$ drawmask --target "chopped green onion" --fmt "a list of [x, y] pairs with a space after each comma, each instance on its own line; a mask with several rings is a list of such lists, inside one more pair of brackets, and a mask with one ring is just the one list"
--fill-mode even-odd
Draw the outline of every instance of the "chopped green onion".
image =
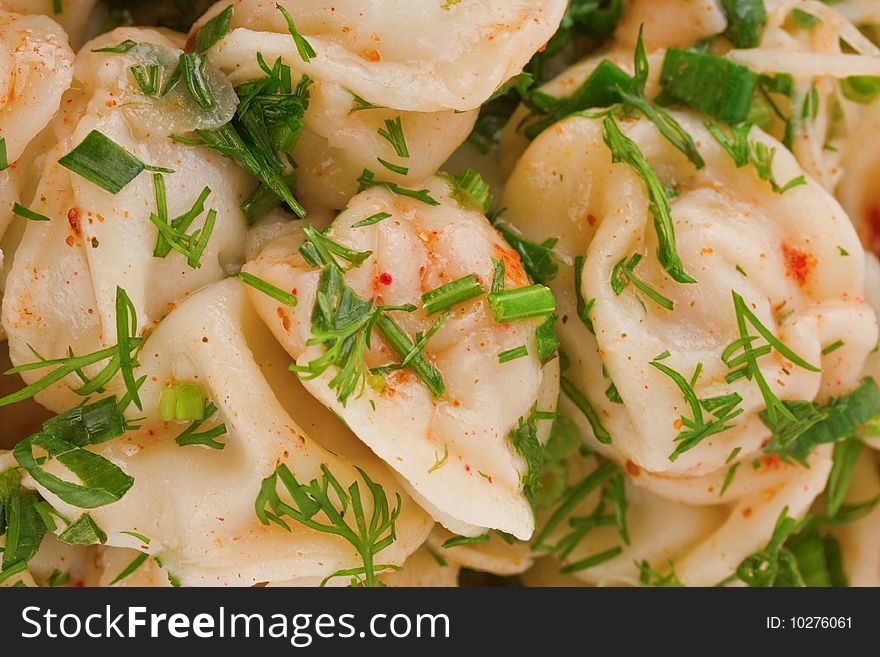
[[528, 348], [524, 345], [517, 346], [518, 347], [500, 352], [498, 356], [499, 363], [503, 364], [520, 358], [528, 356]]
[[239, 275], [243, 283], [252, 287], [281, 303], [294, 308], [298, 302], [297, 297], [247, 272], [241, 272]]
[[667, 94], [689, 106], [724, 122], [737, 123], [747, 119], [757, 84], [757, 78], [747, 67], [734, 63], [730, 59], [671, 48], [666, 53], [661, 74], [661, 82]]
[[204, 74], [205, 56], [197, 52], [187, 52], [181, 54], [179, 60], [179, 69], [189, 94], [202, 109], [211, 110], [217, 105]]
[[73, 545], [85, 545], [104, 544], [107, 540], [107, 535], [94, 521], [88, 513], [84, 513], [74, 522], [67, 527], [57, 538], [61, 541]]
[[81, 143], [70, 152], [58, 160], [59, 164], [113, 194], [118, 193], [144, 170], [148, 170], [172, 174], [173, 170], [149, 166], [97, 130], [92, 130]]
[[39, 511], [40, 497], [34, 493], [23, 493], [19, 490], [21, 477], [17, 469], [11, 468], [0, 473], [0, 534], [5, 533], [5, 544], [2, 565], [4, 571], [16, 563], [26, 564], [37, 552], [47, 528]]
[[134, 378], [133, 369], [137, 363], [132, 357], [132, 351], [137, 347], [132, 345], [133, 341], [132, 336], [137, 334], [138, 326], [135, 306], [124, 290], [117, 286], [115, 304], [119, 370], [122, 376], [127, 391], [136, 407], [142, 411], [142, 403], [139, 396], [137, 383]]
[[123, 435], [126, 429], [126, 420], [115, 397], [108, 397], [93, 403], [77, 406], [47, 420], [42, 425], [43, 432], [80, 447], [99, 444]]
[[160, 73], [159, 65], [155, 64], [148, 65], [150, 66], [138, 65], [129, 67], [130, 72], [143, 93], [147, 96], [155, 96], [159, 91], [160, 83], [159, 79]]
[[23, 206], [16, 202], [14, 202], [12, 208], [12, 213], [32, 221], [50, 221], [49, 217], [31, 210]]
[[871, 76], [863, 75], [861, 76], [851, 76], [843, 79], [840, 84], [843, 94], [847, 99], [864, 104], [870, 103], [880, 95], [880, 76]]
[[774, 439], [764, 448], [769, 452], [777, 452], [786, 457], [790, 456], [801, 462], [805, 462], [806, 457], [816, 445], [836, 442], [853, 435], [864, 425], [870, 422], [880, 414], [880, 390], [872, 378], [865, 378], [855, 390], [848, 394], [830, 401], [827, 405], [821, 406], [808, 402], [781, 402], [786, 412], [783, 417], [771, 418], [769, 410], [760, 412], [760, 418], [771, 431]]
[[471, 274], [434, 289], [422, 295], [421, 299], [424, 309], [429, 315], [437, 313], [482, 294], [484, 290], [475, 275]]
[[276, 8], [281, 12], [287, 23], [288, 29], [293, 39], [299, 54], [303, 62], [308, 63], [311, 59], [316, 57], [316, 53], [310, 44], [305, 38], [301, 36], [296, 27], [293, 19], [289, 12], [281, 5], [276, 3]]
[[542, 317], [553, 314], [556, 309], [556, 302], [551, 290], [543, 285], [532, 285], [530, 286], [497, 292], [493, 292], [488, 295], [488, 302], [494, 318], [496, 322], [503, 323], [536, 317]]
[[175, 383], [169, 387], [163, 389], [160, 400], [160, 416], [163, 421], [185, 420], [190, 421], [202, 419], [205, 411], [205, 399], [200, 387], [196, 384], [190, 383]]
[[9, 165], [7, 153], [7, 149], [5, 137], [0, 137], [0, 171], [6, 170]]
[[[40, 433], [23, 440], [14, 448], [13, 455], [20, 467], [24, 468], [36, 482], [67, 503], [80, 508], [94, 508], [118, 501], [133, 485], [134, 480], [113, 463], [99, 455], [81, 448], [71, 443], [46, 433]], [[33, 445], [47, 450], [49, 457], [58, 461], [79, 478], [82, 484], [77, 484], [60, 478], [40, 468], [32, 452]]]
[[767, 18], [767, 13], [763, 0], [721, 0], [722, 7], [727, 16], [727, 28], [723, 35], [738, 48], [755, 48], [760, 44]]

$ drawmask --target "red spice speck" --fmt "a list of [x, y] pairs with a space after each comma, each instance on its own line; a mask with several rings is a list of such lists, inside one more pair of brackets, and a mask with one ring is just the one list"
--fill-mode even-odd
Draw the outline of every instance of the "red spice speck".
[[786, 266], [786, 273], [788, 277], [794, 280], [801, 286], [805, 284], [808, 276], [815, 267], [817, 263], [816, 257], [812, 254], [800, 250], [786, 243], [782, 243], [782, 250]]
[[69, 224], [71, 228], [76, 235], [81, 235], [81, 228], [79, 212], [77, 208], [71, 208], [68, 212], [67, 216]]
[[393, 280], [391, 275], [387, 272], [383, 272], [379, 277], [379, 281], [386, 286], [391, 284]]
[[752, 509], [749, 507], [747, 507], [742, 510], [742, 516], [745, 518], [749, 518], [752, 513]]
[[627, 459], [626, 466], [627, 471], [631, 476], [636, 477], [640, 475], [640, 470], [639, 466], [632, 461]]
[[465, 466], [465, 470], [466, 472], [470, 472], [470, 466], [466, 464]]

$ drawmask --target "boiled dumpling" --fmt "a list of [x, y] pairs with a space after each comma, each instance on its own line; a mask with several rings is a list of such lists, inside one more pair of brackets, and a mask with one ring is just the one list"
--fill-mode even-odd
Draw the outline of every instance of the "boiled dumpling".
[[[639, 583], [640, 563], [647, 563], [656, 573], [672, 573], [686, 586], [711, 586], [728, 581], [742, 561], [767, 546], [782, 513], [794, 519], [802, 519], [823, 489], [831, 467], [830, 447], [823, 446], [811, 455], [808, 468], [782, 465], [777, 457], [774, 463], [762, 463], [758, 470], [740, 475], [749, 480], [746, 486], [722, 499], [717, 490], [705, 499], [686, 501], [668, 499], [641, 487], [641, 475], [630, 467], [624, 483], [626, 542], [616, 526], [595, 526], [574, 542], [578, 520], [569, 525], [573, 518], [590, 518], [601, 508], [602, 490], [597, 487], [579, 502], [570, 513], [555, 521], [551, 529], [539, 535], [538, 553], [572, 542], [572, 549], [566, 552], [560, 565], [564, 570], [585, 583], [595, 585], [634, 585]], [[596, 458], [576, 455], [568, 460], [569, 487], [574, 487], [598, 472]], [[541, 524], [547, 525], [554, 513], [542, 514]], [[604, 515], [610, 513], [606, 505]]]
[[686, 48], [699, 41], [721, 33], [727, 28], [727, 20], [718, 0], [624, 0], [620, 20], [614, 34], [614, 39], [617, 46], [627, 48], [631, 51], [635, 48], [641, 29], [647, 51], [670, 47]]
[[[69, 347], [79, 356], [116, 344], [116, 287], [124, 288], [136, 311], [138, 335], [161, 319], [188, 294], [235, 271], [244, 259], [246, 221], [239, 206], [256, 184], [232, 161], [205, 149], [196, 149], [170, 141], [166, 127], [205, 120], [208, 124], [221, 118], [180, 111], [169, 99], [152, 99], [141, 94], [127, 71], [138, 51], [119, 54], [90, 51], [128, 39], [151, 44], [156, 52], [178, 52], [167, 38], [155, 31], [123, 29], [101, 37], [84, 48], [77, 60], [77, 89], [71, 92], [53, 127], [57, 143], [45, 157], [45, 165], [30, 209], [51, 219], [29, 222], [7, 281], [2, 314], [14, 365], [36, 361], [35, 353], [49, 359], [67, 356]], [[174, 173], [141, 173], [115, 195], [57, 162], [85, 140], [95, 130], [145, 164], [170, 170]], [[166, 221], [193, 213], [187, 235], [201, 234], [210, 216], [215, 222], [200, 257], [194, 261], [169, 247], [164, 258], [153, 256], [158, 246], [158, 229], [149, 216], [167, 214]], [[83, 384], [75, 375], [43, 392], [37, 399], [51, 410], [62, 411], [82, 400], [69, 390]], [[46, 373], [38, 370], [24, 375], [29, 383]], [[153, 121], [143, 120], [145, 108], [152, 110]]]
[[[405, 480], [416, 498], [439, 521], [456, 533], [474, 535], [492, 527], [526, 539], [533, 529], [533, 514], [521, 482], [531, 468], [514, 449], [508, 434], [520, 428], [542, 443], [551, 423], [532, 419], [554, 409], [557, 392], [557, 367], [555, 359], [543, 366], [536, 345], [536, 329], [547, 317], [497, 324], [490, 313], [483, 293], [450, 307], [450, 315], [424, 346], [424, 358], [435, 381], [432, 389], [409, 368], [395, 369], [397, 357], [391, 343], [376, 330], [363, 358], [368, 368], [392, 367], [357, 393], [341, 394], [337, 367], [329, 367], [318, 376], [303, 373], [305, 387], [337, 415]], [[340, 247], [362, 254], [343, 279], [359, 297], [385, 306], [420, 305], [423, 293], [470, 275], [486, 291], [493, 283], [493, 259], [505, 263], [505, 285], [512, 290], [529, 284], [518, 257], [478, 211], [459, 206], [446, 179], [432, 178], [422, 191], [431, 203], [377, 187], [357, 195], [323, 234]], [[243, 270], [289, 293], [293, 291], [300, 303], [292, 309], [255, 289], [249, 290], [258, 312], [301, 369], [320, 358], [326, 347], [314, 344], [312, 319], [322, 271], [308, 264], [299, 252], [304, 236], [292, 234], [271, 244]], [[428, 332], [441, 313], [393, 312], [394, 320], [408, 337]], [[518, 348], [525, 356], [501, 363], [498, 354]]]
[[[84, 41], [90, 19], [97, 0], [0, 0], [0, 8], [27, 15], [41, 15], [50, 17], [63, 27], [70, 39], [70, 44], [77, 50]], [[60, 11], [56, 11], [56, 5], [60, 7]]]
[[[875, 587], [880, 585], [880, 508], [875, 505], [869, 513], [851, 522], [832, 528], [832, 533], [839, 543], [843, 559], [844, 571], [848, 578], [850, 586], [868, 586]], [[853, 505], [863, 504], [880, 497], [880, 478], [877, 453], [866, 448], [859, 457], [854, 469], [852, 482], [844, 499], [844, 504]]]
[[[559, 24], [566, 2], [559, 0], [535, 2], [469, 2], [446, 7], [435, 1], [362, 3], [350, 2], [282, 2], [316, 55], [304, 61], [274, 0], [239, 0], [233, 4], [230, 34], [208, 52], [208, 57], [238, 85], [263, 75], [257, 53], [270, 65], [280, 56], [298, 78], [305, 73], [313, 82], [303, 130], [292, 154], [297, 164], [297, 191], [307, 203], [339, 209], [357, 192], [357, 181], [366, 168], [380, 180], [415, 186], [434, 173], [471, 132], [479, 105], [509, 78], [520, 72], [533, 52], [549, 38]], [[221, 1], [203, 18], [200, 24], [229, 5]]]
[[[24, 178], [30, 168], [30, 160], [19, 163], [27, 147], [49, 123], [58, 110], [63, 93], [67, 90], [73, 76], [73, 53], [68, 45], [65, 33], [56, 23], [43, 16], [25, 16], [0, 10], [0, 66], [3, 72], [0, 76], [0, 97], [3, 101], [0, 111], [0, 129], [7, 166], [0, 173], [0, 239], [13, 219], [12, 204], [21, 200], [21, 190], [27, 186]], [[9, 259], [12, 254], [7, 252], [2, 255]]]
[[[658, 237], [651, 220], [652, 207], [643, 180], [625, 163], [613, 164], [603, 137], [603, 120], [575, 117], [560, 123], [537, 138], [525, 153], [508, 182], [501, 205], [509, 209], [503, 218], [537, 244], [553, 236], [560, 270], [551, 283], [559, 302], [560, 338], [572, 364], [565, 374], [572, 397], [595, 410], [594, 430], [607, 444], [599, 447], [652, 473], [703, 475], [720, 469], [736, 446], [742, 459], [761, 449], [770, 434], [759, 417], [769, 399], [821, 401], [852, 391], [878, 334], [874, 313], [864, 301], [864, 255], [847, 217], [835, 200], [809, 179], [779, 195], [751, 167], [739, 168], [693, 114], [674, 114], [693, 137], [707, 165], [698, 171], [647, 120], [625, 123], [619, 128], [642, 152], [659, 177], [657, 184], [671, 189], [671, 217], [683, 269], [698, 282], [687, 284], [675, 282], [657, 259]], [[742, 412], [730, 420], [730, 429], [711, 433], [685, 449], [683, 419], [693, 417], [672, 371], [689, 381], [700, 400], [737, 394]], [[758, 324], [800, 361], [777, 352], [756, 358], [770, 394], [743, 376], [726, 383], [736, 340], [755, 341]], [[792, 156], [755, 127], [748, 139], [777, 150], [771, 171], [780, 185], [802, 174]], [[629, 272], [659, 296], [652, 298], [633, 284], [614, 290], [611, 277], [620, 275], [624, 262], [639, 264]], [[590, 315], [595, 337], [578, 316], [577, 283], [583, 306], [593, 300]], [[583, 258], [582, 276], [575, 282], [575, 258]], [[613, 383], [619, 398], [607, 393]], [[821, 354], [831, 344], [834, 353]]]
[[[254, 509], [263, 481], [284, 463], [301, 483], [322, 478], [321, 467], [326, 467], [346, 490], [359, 476], [355, 463], [382, 487], [393, 512], [397, 493], [402, 499], [396, 525], [396, 539], [376, 556], [375, 564], [400, 564], [423, 542], [433, 523], [396, 484], [384, 466], [361, 445], [285, 371], [285, 356], [255, 314], [239, 281], [229, 279], [201, 290], [172, 311], [142, 346], [138, 376], [147, 375], [140, 392], [144, 410], [130, 409], [129, 415], [143, 417], [124, 436], [99, 445], [93, 450], [113, 462], [135, 481], [119, 501], [89, 510], [94, 522], [108, 535], [107, 546], [134, 548], [154, 556], [184, 585], [244, 585], [306, 577], [324, 578], [339, 570], [357, 568], [362, 563], [353, 545], [340, 537], [313, 530], [288, 517], [289, 531], [274, 524], [262, 524]], [[224, 449], [178, 445], [175, 440], [189, 425], [162, 420], [160, 413], [163, 391], [180, 381], [196, 384], [218, 410], [205, 427], [225, 423]], [[63, 515], [76, 519], [81, 510], [40, 486], [35, 486]], [[362, 479], [360, 483], [365, 514], [369, 519], [374, 503]], [[45, 470], [63, 474], [56, 461], [50, 461]]]

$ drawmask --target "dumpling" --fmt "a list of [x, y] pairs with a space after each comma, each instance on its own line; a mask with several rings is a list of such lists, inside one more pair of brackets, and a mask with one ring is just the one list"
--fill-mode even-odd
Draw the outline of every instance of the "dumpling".
[[[789, 180], [793, 186], [780, 194], [750, 166], [740, 168], [692, 113], [673, 113], [698, 146], [706, 166], [698, 170], [646, 120], [624, 122], [616, 131], [614, 119], [569, 118], [541, 134], [518, 162], [501, 201], [506, 222], [536, 244], [558, 237], [553, 249], [560, 270], [550, 283], [558, 301], [558, 333], [571, 365], [562, 379], [568, 406], [581, 416], [589, 415], [599, 449], [649, 472], [694, 477], [720, 471], [736, 447], [739, 461], [760, 453], [771, 433], [759, 416], [769, 402], [778, 410], [782, 400], [825, 401], [852, 391], [877, 337], [876, 316], [864, 300], [864, 254], [848, 218], [834, 199], [802, 173], [791, 154], [755, 127], [747, 138], [774, 155], [770, 177], [780, 191]], [[640, 175], [624, 162], [614, 163], [606, 139], [614, 138], [616, 132], [617, 156], [641, 152]], [[657, 217], [666, 196], [672, 209], [667, 222]], [[641, 175], [652, 181], [651, 198]]]
[[[337, 2], [281, 0], [280, 4], [290, 13], [300, 34], [310, 43], [317, 56], [305, 66], [306, 72], [314, 71], [313, 77], [331, 80], [346, 85], [362, 98], [402, 110], [433, 112], [447, 109], [470, 110], [477, 108], [503, 83], [520, 72], [529, 59], [555, 32], [568, 4], [562, 0], [511, 0], [504, 2], [482, 0], [446, 4], [429, 0], [382, 0], [365, 4], [356, 0]], [[290, 37], [284, 16], [271, 0], [238, 0], [234, 3], [233, 27]], [[296, 54], [287, 63], [293, 66], [300, 59]], [[220, 1], [214, 11], [222, 10], [227, 4]], [[266, 47], [272, 47], [266, 34]]]
[[880, 178], [880, 136], [880, 102], [874, 102], [862, 114], [858, 123], [851, 136], [847, 139], [841, 164], [846, 174], [841, 179], [836, 191], [837, 195], [853, 222], [866, 249], [876, 254], [880, 254], [880, 190], [875, 182]]
[[[880, 585], [880, 506], [875, 505], [868, 514], [852, 522], [831, 528], [832, 533], [839, 543], [841, 552], [844, 570], [851, 586], [866, 586], [875, 587]], [[878, 474], [878, 460], [876, 452], [866, 449], [860, 456], [854, 468], [853, 478], [844, 500], [844, 504], [853, 505], [863, 504], [880, 497], [880, 474]]]
[[[283, 465], [304, 485], [315, 479], [322, 483], [328, 471], [335, 478], [329, 493], [338, 505], [336, 484], [346, 490], [358, 480], [362, 505], [368, 519], [380, 503], [356, 464], [386, 499], [391, 514], [399, 506], [392, 542], [375, 554], [373, 564], [400, 564], [424, 542], [433, 523], [396, 483], [386, 468], [296, 382], [283, 365], [287, 358], [255, 314], [239, 281], [231, 279], [205, 287], [173, 310], [143, 344], [137, 376], [146, 376], [140, 392], [144, 412], [131, 408], [129, 415], [143, 416], [122, 437], [96, 445], [93, 451], [120, 467], [134, 482], [118, 501], [88, 510], [92, 520], [108, 535], [106, 546], [133, 548], [154, 556], [183, 585], [246, 585], [305, 577], [324, 578], [336, 572], [363, 566], [353, 543], [306, 526], [274, 505], [261, 504], [269, 486], [288, 504], [296, 504], [272, 476]], [[225, 424], [222, 449], [176, 443], [189, 425], [161, 419], [165, 391], [182, 381], [195, 385], [217, 408], [215, 415], [207, 418], [205, 427]], [[35, 488], [62, 514], [75, 520], [81, 510], [27, 477], [24, 483]], [[64, 468], [52, 459], [44, 470], [63, 476]], [[257, 515], [268, 512], [281, 526]], [[330, 522], [319, 513], [312, 521]], [[346, 522], [354, 523], [354, 516], [345, 513]]]
[[[293, 234], [271, 243], [256, 260], [246, 264], [242, 271], [297, 297], [299, 303], [292, 309], [256, 289], [248, 290], [260, 315], [294, 360], [307, 390], [344, 420], [361, 439], [402, 477], [413, 496], [440, 522], [455, 533], [474, 536], [491, 527], [527, 539], [533, 529], [533, 514], [522, 481], [531, 479], [535, 465], [528, 453], [545, 441], [550, 422], [540, 419], [555, 408], [558, 366], [555, 358], [543, 365], [536, 335], [547, 315], [498, 324], [491, 314], [484, 292], [494, 283], [493, 259], [505, 266], [503, 281], [508, 289], [525, 288], [529, 283], [518, 257], [480, 212], [459, 203], [461, 189], [454, 193], [447, 180], [435, 177], [412, 199], [412, 192], [373, 187], [353, 198], [344, 212], [313, 242], [329, 241], [331, 251], [351, 260], [344, 275], [345, 286], [362, 300], [394, 308], [411, 304], [407, 312], [391, 312], [393, 321], [380, 321], [361, 357], [335, 359], [329, 343], [317, 345], [314, 336], [323, 332], [312, 324], [319, 290], [321, 307], [334, 299], [327, 267], [319, 270], [304, 259], [304, 236]], [[421, 295], [457, 280], [471, 289], [464, 302], [448, 306], [449, 316], [424, 311]], [[416, 370], [396, 367], [415, 341], [423, 344]], [[358, 379], [357, 368], [376, 368], [365, 387]], [[335, 364], [322, 369], [318, 365], [327, 358]], [[521, 358], [498, 358], [515, 351]]]
[[[0, 0], [0, 8], [27, 15], [41, 15], [50, 17], [63, 27], [70, 39], [70, 45], [75, 49], [79, 49], [85, 39], [89, 21], [97, 0]], [[56, 11], [56, 4], [60, 6], [60, 11]]]
[[718, 0], [624, 0], [620, 21], [614, 33], [614, 39], [617, 46], [627, 48], [631, 51], [635, 48], [640, 30], [644, 29], [643, 36], [646, 49], [650, 51], [668, 47], [687, 48], [696, 42], [723, 32], [727, 26], [727, 20]]
[[27, 162], [19, 163], [27, 147], [49, 123], [58, 110], [62, 96], [69, 86], [73, 76], [73, 53], [68, 45], [65, 33], [55, 22], [43, 16], [22, 16], [18, 14], [0, 11], [0, 81], [0, 96], [3, 100], [0, 109], [0, 136], [3, 140], [6, 161], [9, 166], [0, 171], [0, 239], [13, 219], [12, 204], [20, 200], [21, 189], [25, 186], [24, 175], [30, 167]]
[[[29, 221], [7, 280], [2, 316], [14, 365], [37, 361], [34, 351], [44, 358], [63, 358], [71, 347], [77, 356], [92, 353], [116, 343], [116, 287], [123, 287], [133, 304], [137, 319], [136, 335], [155, 324], [191, 292], [235, 272], [244, 260], [246, 222], [240, 206], [256, 184], [235, 162], [206, 149], [195, 149], [170, 140], [167, 134], [175, 128], [225, 121], [215, 114], [205, 115], [175, 103], [179, 97], [147, 98], [127, 72], [136, 57], [176, 56], [175, 44], [156, 31], [124, 29], [105, 35], [86, 46], [77, 58], [77, 89], [71, 92], [52, 128], [57, 142], [48, 153], [30, 210], [48, 217], [50, 221]], [[58, 162], [96, 133], [146, 165], [167, 169], [165, 173], [142, 172], [115, 194]], [[77, 404], [82, 399], [70, 390], [83, 384], [75, 375], [43, 392], [37, 400], [56, 412]], [[157, 225], [164, 214], [166, 226], [184, 215], [191, 224], [179, 230], [174, 239], [182, 252], [166, 243], [161, 251]], [[126, 39], [153, 44], [121, 54], [90, 51], [113, 46]], [[34, 371], [23, 374], [30, 383], [46, 371]], [[201, 249], [199, 238], [208, 237]]]
[[[591, 585], [635, 585], [640, 583], [641, 564], [647, 564], [653, 572], [667, 575], [674, 573], [678, 582], [688, 586], [710, 586], [729, 581], [743, 560], [767, 546], [781, 515], [796, 519], [802, 519], [823, 489], [831, 467], [830, 447], [824, 445], [810, 456], [809, 468], [784, 466], [778, 459], [762, 463], [759, 469], [737, 476], [748, 480], [747, 484], [723, 498], [715, 490], [714, 495], [703, 500], [675, 501], [641, 488], [640, 474], [628, 467], [624, 485], [626, 541], [613, 523], [596, 524], [578, 536], [579, 528], [589, 527], [590, 519], [613, 513], [603, 502], [603, 489], [598, 485], [565, 515], [556, 517], [557, 509], [542, 515], [536, 549], [538, 553], [550, 551], [563, 558], [559, 564], [563, 572]], [[596, 458], [576, 455], [569, 460], [569, 488], [573, 489], [614, 466], [606, 462], [600, 466]]]
[[[305, 74], [313, 81], [302, 132], [292, 153], [297, 165], [297, 192], [307, 204], [340, 209], [357, 190], [359, 177], [368, 169], [378, 180], [415, 186], [433, 174], [471, 132], [480, 104], [510, 77], [519, 73], [533, 52], [553, 35], [567, 3], [561, 0], [542, 0], [538, 2], [469, 2], [446, 7], [434, 0], [371, 2], [281, 2], [316, 55], [304, 61], [274, 0], [239, 0], [233, 4], [230, 34], [208, 52], [208, 57], [238, 85], [263, 75], [256, 56], [260, 54], [269, 67], [280, 56], [297, 77]], [[198, 25], [228, 6], [220, 1]]]
[[[726, 53], [728, 58], [749, 68], [756, 73], [777, 77], [786, 93], [773, 93], [781, 118], [765, 104], [766, 122], [762, 127], [787, 144], [804, 170], [829, 191], [848, 177], [842, 162], [846, 142], [851, 134], [860, 132], [862, 108], [841, 85], [845, 78], [861, 75], [876, 76], [880, 73], [880, 49], [857, 26], [871, 21], [870, 15], [860, 17], [856, 11], [851, 23], [844, 5], [829, 5], [813, 0], [803, 2], [779, 1], [765, 3], [767, 18], [758, 44], [742, 45]], [[794, 9], [814, 19], [808, 27], [791, 17]]]

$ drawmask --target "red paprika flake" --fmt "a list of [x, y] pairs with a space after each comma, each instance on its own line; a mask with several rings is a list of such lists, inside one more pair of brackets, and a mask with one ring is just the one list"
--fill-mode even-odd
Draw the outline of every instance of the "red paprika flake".
[[782, 243], [782, 250], [785, 261], [787, 275], [801, 286], [805, 285], [807, 278], [817, 264], [817, 260], [815, 256], [809, 253], [796, 248], [786, 243]]
[[69, 224], [71, 228], [77, 236], [81, 235], [81, 228], [79, 212], [78, 208], [71, 208], [68, 212], [67, 216]]
[[379, 281], [386, 286], [391, 284], [393, 280], [391, 275], [387, 272], [383, 272], [379, 277]]

